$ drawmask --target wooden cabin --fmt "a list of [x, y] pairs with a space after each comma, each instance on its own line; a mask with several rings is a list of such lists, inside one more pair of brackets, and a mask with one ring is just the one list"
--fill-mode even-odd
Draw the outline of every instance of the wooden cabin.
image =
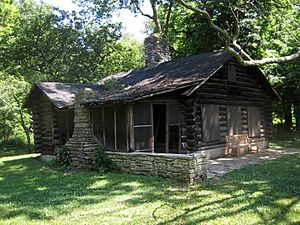
[[93, 98], [86, 99], [80, 103], [91, 109], [91, 113], [94, 136], [104, 145], [105, 149], [112, 151], [131, 152], [176, 153], [188, 153], [198, 151], [205, 151], [209, 158], [221, 157], [227, 154], [225, 150], [225, 137], [229, 135], [246, 134], [251, 138], [259, 141], [262, 146], [266, 148], [268, 139], [272, 134], [272, 102], [279, 99], [276, 93], [259, 68], [255, 67], [242, 67], [227, 53], [223, 51], [218, 51], [177, 60], [165, 62], [149, 68], [143, 68], [124, 73], [120, 73], [103, 79], [98, 83], [102, 91]]
[[34, 84], [24, 104], [24, 107], [31, 109], [33, 116], [34, 138], [34, 146], [37, 152], [41, 152], [44, 155], [53, 155], [55, 147], [64, 145], [72, 135], [74, 126], [74, 112], [73, 107], [74, 105], [75, 93], [86, 88], [95, 88], [94, 85], [87, 85], [68, 83], [45, 82]]
[[72, 136], [74, 113], [73, 109], [75, 93], [88, 88], [93, 89], [93, 96], [86, 99], [81, 100], [80, 104], [89, 109], [93, 134], [106, 150], [124, 152], [180, 153], [184, 154], [204, 150], [209, 158], [221, 157], [227, 154], [225, 150], [225, 137], [229, 135], [246, 134], [251, 138], [258, 140], [266, 147], [268, 138], [272, 136], [272, 102], [280, 99], [259, 68], [255, 67], [244, 67], [238, 64], [231, 55], [223, 51], [217, 51], [209, 53], [187, 57], [183, 59], [165, 62], [127, 72], [115, 74], [101, 80], [96, 84], [90, 85], [52, 83], [40, 83], [33, 86], [25, 105], [33, 111], [35, 148], [44, 154], [53, 154], [54, 146], [61, 146]]

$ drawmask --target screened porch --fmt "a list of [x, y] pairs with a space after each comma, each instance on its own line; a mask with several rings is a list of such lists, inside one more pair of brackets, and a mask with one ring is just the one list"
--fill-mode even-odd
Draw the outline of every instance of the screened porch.
[[131, 104], [115, 105], [111, 105], [91, 108], [91, 119], [93, 127], [93, 131], [94, 135], [98, 140], [104, 146], [106, 150], [124, 152], [144, 152], [167, 153], [180, 153], [181, 144], [180, 139], [180, 120], [179, 103], [175, 102], [168, 102], [162, 101], [154, 102], [140, 102]]

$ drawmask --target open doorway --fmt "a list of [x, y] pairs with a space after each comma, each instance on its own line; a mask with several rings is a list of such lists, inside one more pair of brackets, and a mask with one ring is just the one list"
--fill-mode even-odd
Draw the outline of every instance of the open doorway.
[[154, 152], [162, 153], [166, 152], [166, 105], [164, 104], [153, 104], [153, 122], [154, 128], [153, 126], [154, 136]]

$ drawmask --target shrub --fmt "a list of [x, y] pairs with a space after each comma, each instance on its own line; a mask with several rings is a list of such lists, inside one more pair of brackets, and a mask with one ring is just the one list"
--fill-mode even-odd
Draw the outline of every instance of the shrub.
[[65, 166], [71, 166], [72, 162], [69, 148], [66, 146], [63, 146], [55, 148], [56, 156], [57, 154], [57, 159], [60, 164], [60, 165]]
[[95, 164], [96, 170], [98, 170], [102, 172], [108, 172], [117, 171], [119, 170], [115, 164], [110, 160], [107, 154], [106, 154], [104, 149], [100, 148], [96, 149], [95, 148], [94, 154], [95, 160]]

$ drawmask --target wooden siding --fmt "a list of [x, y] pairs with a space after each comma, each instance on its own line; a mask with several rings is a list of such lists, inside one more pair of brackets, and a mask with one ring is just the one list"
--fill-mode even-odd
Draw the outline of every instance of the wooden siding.
[[[73, 118], [74, 116], [70, 110], [62, 111], [57, 110], [56, 108], [45, 95], [38, 96], [36, 101], [32, 107], [33, 117], [34, 141], [34, 146], [36, 151], [46, 155], [50, 155], [54, 154], [54, 148], [63, 145], [67, 140], [62, 140], [63, 132], [67, 132], [69, 134], [63, 134], [67, 137], [64, 139], [68, 139], [71, 135], [70, 130], [74, 126], [67, 123], [70, 116]], [[64, 121], [60, 121], [59, 116], [66, 113]]]
[[[269, 138], [272, 134], [272, 96], [269, 87], [265, 87], [265, 83], [259, 74], [250, 73], [248, 69], [237, 64], [235, 64], [236, 68], [236, 81], [228, 81], [228, 71], [233, 71], [228, 69], [226, 65], [214, 75], [193, 94], [191, 99], [187, 99], [184, 104], [186, 108], [182, 108], [181, 113], [182, 122], [181, 123], [182, 141], [185, 145], [184, 147], [189, 150], [203, 150], [225, 146], [225, 137], [229, 132], [227, 116], [227, 107], [238, 106], [240, 107], [241, 119], [241, 133], [248, 134], [249, 125], [248, 124], [248, 107], [258, 107], [260, 110], [260, 138]], [[205, 143], [203, 140], [203, 133], [201, 129], [202, 125], [201, 113], [201, 106], [210, 105], [208, 104], [219, 106], [219, 119], [220, 139], [217, 141]], [[231, 66], [234, 62], [230, 62]]]

